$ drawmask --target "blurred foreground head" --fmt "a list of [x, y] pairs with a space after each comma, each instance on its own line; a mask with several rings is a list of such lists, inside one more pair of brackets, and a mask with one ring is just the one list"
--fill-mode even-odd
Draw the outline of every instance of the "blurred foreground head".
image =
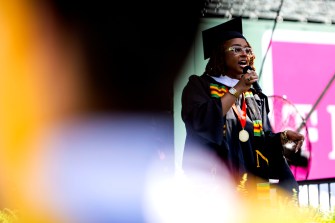
[[[156, 1], [118, 1], [111, 3], [88, 1], [76, 1], [57, 0], [53, 1], [40, 1], [40, 8], [45, 11], [39, 14], [49, 18], [40, 18], [41, 23], [48, 26], [53, 25], [57, 30], [55, 35], [60, 35], [66, 49], [69, 47], [65, 44], [76, 45], [82, 67], [80, 71], [82, 77], [86, 82], [92, 108], [102, 110], [158, 111], [171, 109], [172, 88], [174, 80], [185, 60], [193, 43], [193, 39], [198, 26], [202, 0], [190, 1], [170, 1], [158, 6]], [[46, 34], [43, 28], [40, 35], [42, 41]], [[44, 24], [49, 20], [52, 24]]]
[[[1, 169], [1, 207], [17, 210], [22, 222], [86, 222], [110, 222], [114, 216], [117, 222], [141, 222], [140, 212], [142, 191], [147, 169], [152, 157], [164, 160], [165, 153], [161, 152], [171, 145], [171, 120], [163, 115], [151, 115], [171, 110], [172, 100], [173, 82], [189, 51], [198, 25], [201, 1], [188, 0], [184, 1], [168, 1], [161, 5], [154, 1], [117, 1], [113, 2], [93, 1], [42, 0], [38, 1], [15, 0], [2, 2], [0, 10], [0, 153]], [[105, 207], [115, 207], [109, 202], [119, 203], [119, 209], [111, 210]], [[120, 213], [119, 217], [112, 214], [104, 216], [105, 213]], [[76, 218], [78, 213], [88, 214]], [[56, 200], [55, 196], [58, 192], [62, 192]], [[60, 208], [66, 203], [67, 210]], [[93, 219], [98, 215], [102, 219]]]

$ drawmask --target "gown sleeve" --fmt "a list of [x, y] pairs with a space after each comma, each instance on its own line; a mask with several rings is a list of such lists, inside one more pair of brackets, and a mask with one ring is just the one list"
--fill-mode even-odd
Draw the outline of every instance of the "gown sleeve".
[[223, 134], [224, 118], [222, 112], [221, 102], [219, 98], [212, 97], [210, 93], [209, 82], [203, 76], [191, 75], [187, 84], [183, 90], [182, 97], [182, 118], [188, 130], [191, 134], [197, 134], [202, 137], [206, 140], [212, 143], [218, 144], [222, 144]]
[[263, 128], [265, 135], [265, 147], [269, 149], [269, 156], [270, 174], [270, 178], [275, 179], [279, 179], [279, 186], [286, 191], [291, 192], [293, 188], [298, 191], [299, 187], [283, 153], [283, 148], [281, 143], [280, 132], [274, 133], [270, 124], [269, 117], [268, 119], [269, 108], [268, 104], [267, 97], [265, 97], [264, 109], [263, 120], [264, 120], [263, 124]]

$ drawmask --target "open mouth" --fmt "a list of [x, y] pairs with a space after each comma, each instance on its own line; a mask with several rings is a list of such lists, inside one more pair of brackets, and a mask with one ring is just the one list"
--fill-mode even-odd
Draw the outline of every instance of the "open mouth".
[[247, 62], [247, 60], [241, 60], [237, 63], [242, 67], [244, 67], [248, 65]]
[[238, 63], [241, 65], [247, 65], [247, 60], [242, 59], [241, 61], [240, 59]]

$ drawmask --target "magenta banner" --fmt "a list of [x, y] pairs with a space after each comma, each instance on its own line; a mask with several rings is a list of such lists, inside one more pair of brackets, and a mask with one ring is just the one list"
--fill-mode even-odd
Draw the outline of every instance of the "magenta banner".
[[[307, 138], [301, 154], [311, 157], [309, 168], [294, 168], [297, 180], [302, 180], [306, 176], [310, 179], [315, 179], [335, 177], [335, 81], [331, 83], [335, 72], [335, 39], [334, 34], [311, 33], [311, 32], [284, 31], [278, 33], [273, 39], [271, 48], [265, 68], [261, 78], [263, 87], [268, 95], [278, 96], [284, 98], [281, 104], [277, 103], [272, 104], [272, 109], [277, 110], [272, 113], [272, 121], [280, 128], [284, 128], [299, 129]], [[263, 41], [265, 46], [269, 41], [265, 36]], [[302, 121], [307, 117], [305, 128]]]

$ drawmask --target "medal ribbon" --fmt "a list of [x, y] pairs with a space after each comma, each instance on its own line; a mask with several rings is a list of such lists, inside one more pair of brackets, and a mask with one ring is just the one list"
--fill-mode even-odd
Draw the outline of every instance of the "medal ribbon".
[[236, 114], [237, 115], [242, 127], [243, 130], [246, 124], [246, 104], [245, 99], [243, 93], [242, 96], [242, 115], [240, 115], [240, 114], [235, 104], [235, 102], [232, 106], [233, 109]]

